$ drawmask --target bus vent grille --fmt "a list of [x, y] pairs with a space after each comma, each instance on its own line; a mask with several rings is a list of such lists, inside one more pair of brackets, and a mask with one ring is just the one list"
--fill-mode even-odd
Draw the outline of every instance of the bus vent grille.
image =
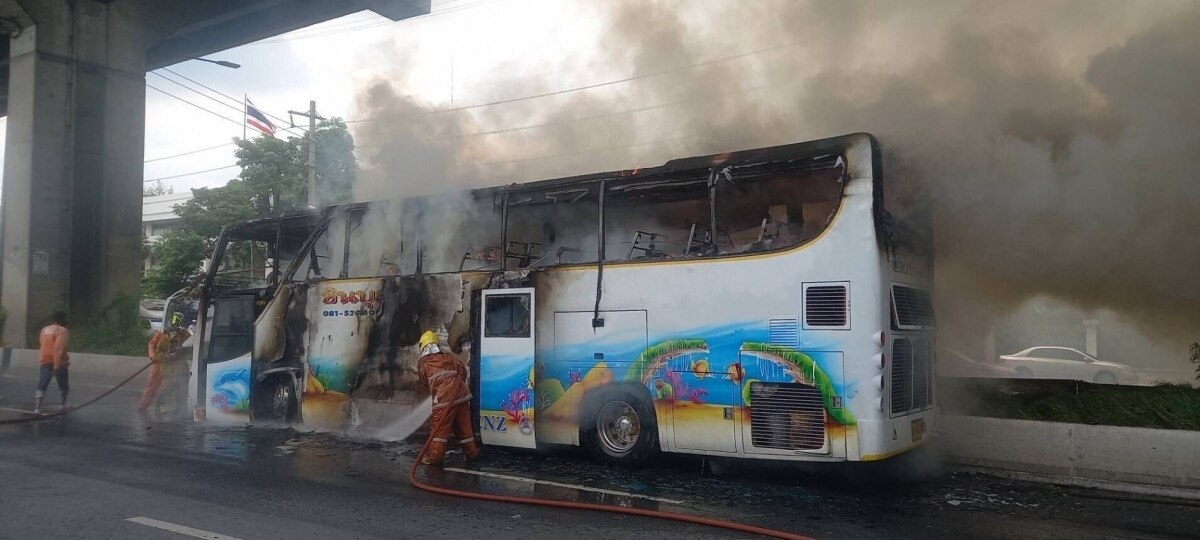
[[930, 347], [930, 341], [926, 339], [919, 339], [914, 341], [913, 354], [913, 409], [922, 409], [932, 404], [932, 389], [933, 385], [932, 376], [933, 371]]
[[933, 400], [932, 381], [932, 358], [929, 341], [924, 339], [911, 340], [906, 338], [899, 338], [893, 341], [891, 364], [891, 413], [896, 414], [922, 409], [932, 404]]
[[843, 285], [808, 286], [805, 291], [805, 322], [808, 327], [846, 327], [848, 323], [848, 294], [847, 287]]
[[927, 329], [935, 327], [935, 322], [931, 297], [928, 290], [899, 285], [893, 285], [893, 298], [897, 325], [901, 329]]
[[814, 450], [823, 448], [825, 444], [825, 412], [821, 392], [814, 387], [802, 384], [792, 384], [752, 382], [750, 388], [751, 437], [754, 447], [790, 450]]
[[769, 341], [771, 345], [790, 347], [795, 348], [799, 346], [799, 332], [797, 319], [793, 318], [774, 318], [769, 320]]

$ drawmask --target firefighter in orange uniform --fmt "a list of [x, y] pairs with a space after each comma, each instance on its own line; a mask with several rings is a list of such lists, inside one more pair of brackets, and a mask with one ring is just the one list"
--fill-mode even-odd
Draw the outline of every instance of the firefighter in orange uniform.
[[431, 442], [421, 462], [427, 465], [442, 465], [447, 445], [452, 436], [461, 444], [466, 459], [471, 462], [479, 457], [480, 452], [473, 435], [470, 406], [471, 396], [466, 368], [455, 356], [441, 351], [437, 334], [427, 330], [420, 338], [418, 344], [421, 354], [417, 367], [420, 384], [432, 395]]

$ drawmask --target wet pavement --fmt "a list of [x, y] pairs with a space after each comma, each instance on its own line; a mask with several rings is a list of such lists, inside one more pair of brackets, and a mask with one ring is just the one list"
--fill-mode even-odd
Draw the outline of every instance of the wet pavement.
[[[137, 384], [68, 417], [0, 427], [0, 537], [181, 538], [169, 528], [187, 527], [237, 538], [536, 538], [581, 535], [596, 538], [740, 538], [743, 534], [647, 518], [456, 499], [417, 491], [406, 480], [417, 443], [380, 443], [282, 428], [222, 427], [134, 415]], [[574, 448], [538, 454], [488, 448], [485, 461], [467, 469], [456, 456], [448, 469], [422, 475], [431, 483], [474, 491], [652, 508], [731, 520], [823, 538], [1200, 538], [1200, 504], [1000, 479], [985, 475], [943, 470], [930, 453], [917, 454], [883, 467], [825, 467], [809, 470], [766, 463], [710, 462], [695, 457], [665, 456], [649, 467], [633, 471], [602, 466]], [[32, 380], [0, 377], [0, 407], [25, 408], [31, 403]], [[73, 379], [80, 402], [100, 392], [106, 382]], [[0, 421], [20, 414], [0, 409]]]

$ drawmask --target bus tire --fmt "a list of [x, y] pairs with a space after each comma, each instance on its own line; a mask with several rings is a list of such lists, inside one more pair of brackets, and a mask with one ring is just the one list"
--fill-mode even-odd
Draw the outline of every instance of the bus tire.
[[623, 386], [608, 386], [598, 389], [587, 397], [581, 424], [581, 442], [595, 458], [606, 463], [632, 468], [642, 465], [658, 450], [658, 433], [655, 411], [647, 395], [632, 388]]
[[280, 374], [268, 378], [260, 383], [260, 390], [254, 404], [255, 420], [277, 423], [291, 423], [295, 420], [297, 405], [297, 396], [295, 388], [291, 381], [291, 377]]

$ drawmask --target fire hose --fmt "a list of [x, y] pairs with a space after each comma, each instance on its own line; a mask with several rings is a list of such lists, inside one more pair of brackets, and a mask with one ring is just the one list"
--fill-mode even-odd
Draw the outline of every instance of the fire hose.
[[[490, 494], [460, 490], [436, 486], [420, 481], [416, 476], [423, 457], [432, 441], [432, 432], [416, 455], [409, 472], [409, 481], [416, 488], [424, 491], [441, 495], [495, 502], [510, 503], [614, 513], [664, 519], [713, 527], [786, 540], [812, 540], [811, 537], [760, 527], [723, 520], [662, 511], [579, 502]], [[0, 420], [0, 425], [18, 424], [62, 416], [83, 409], [115, 392], [150, 367], [153, 363], [148, 363], [112, 388], [76, 407], [52, 413], [17, 419]]]
[[60, 410], [54, 413], [42, 414], [24, 418], [0, 420], [0, 425], [4, 425], [24, 423], [62, 416], [82, 409], [106, 397], [131, 381], [151, 366], [152, 362], [142, 367], [112, 388], [104, 392], [98, 396], [85, 402], [78, 406], [72, 408]]
[[409, 481], [417, 489], [436, 494], [486, 501], [596, 511], [657, 518], [726, 529], [734, 531], [788, 540], [812, 540], [811, 537], [724, 520], [663, 511], [580, 502], [491, 494], [460, 490], [431, 485], [418, 480], [417, 471], [423, 457], [432, 441], [432, 432], [416, 455], [409, 472]]

